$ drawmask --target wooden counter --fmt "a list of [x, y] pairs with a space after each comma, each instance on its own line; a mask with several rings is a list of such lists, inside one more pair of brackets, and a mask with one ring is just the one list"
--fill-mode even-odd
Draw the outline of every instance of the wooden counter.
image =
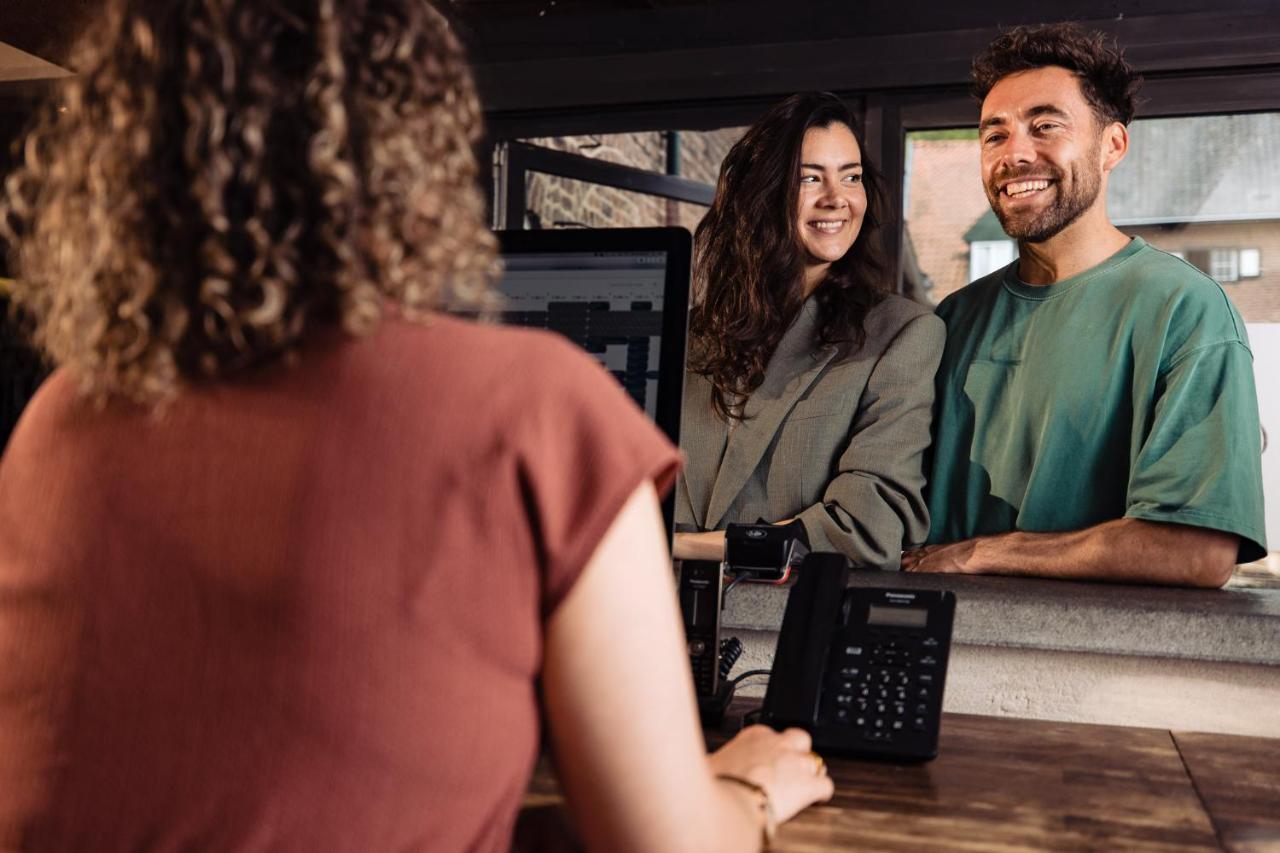
[[[1160, 730], [949, 714], [944, 715], [939, 757], [926, 765], [903, 765], [828, 758], [837, 793], [831, 802], [810, 809], [780, 829], [775, 851], [867, 850], [889, 851], [970, 850], [1280, 851], [1280, 740], [1219, 735], [1184, 734]], [[559, 797], [550, 765], [541, 763], [530, 787], [529, 804], [545, 804]], [[723, 741], [724, 734], [709, 733], [709, 743]]]

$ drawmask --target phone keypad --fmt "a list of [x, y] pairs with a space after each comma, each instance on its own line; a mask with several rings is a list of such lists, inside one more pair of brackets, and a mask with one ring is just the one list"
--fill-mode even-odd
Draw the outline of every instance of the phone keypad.
[[838, 723], [860, 730], [862, 739], [873, 742], [890, 742], [909, 733], [926, 732], [937, 701], [939, 679], [937, 653], [939, 642], [933, 637], [874, 634], [846, 644], [835, 660], [839, 664], [829, 678], [827, 695], [832, 718]]

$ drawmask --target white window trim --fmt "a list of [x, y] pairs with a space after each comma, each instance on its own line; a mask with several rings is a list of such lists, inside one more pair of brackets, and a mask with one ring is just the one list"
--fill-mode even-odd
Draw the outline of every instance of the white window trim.
[[[1017, 257], [1015, 241], [1009, 239], [1001, 240], [985, 240], [972, 242], [969, 247], [969, 281], [973, 281], [998, 269], [1005, 267]], [[996, 263], [990, 260], [992, 256], [996, 256]]]

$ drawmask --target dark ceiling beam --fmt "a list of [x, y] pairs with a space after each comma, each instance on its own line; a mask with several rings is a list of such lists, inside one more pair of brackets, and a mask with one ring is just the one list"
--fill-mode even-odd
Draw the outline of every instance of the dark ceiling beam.
[[[955, 31], [914, 33], [759, 45], [687, 49], [500, 62], [478, 62], [476, 72], [484, 102], [491, 113], [522, 112], [771, 96], [815, 88], [849, 92], [964, 85], [972, 56], [998, 34], [996, 26]], [[1235, 13], [1209, 12], [1152, 15], [1082, 22], [1086, 25], [1115, 35], [1136, 67], [1146, 73], [1280, 66], [1280, 16], [1271, 11], [1247, 11]]]
[[[454, 5], [475, 62], [497, 62], [715, 47], [805, 42], [1002, 27], [1056, 20], [1116, 20], [1138, 16], [1187, 14], [1205, 10], [1204, 0], [1008, 0], [978, 0], [974, 3], [943, 0], [725, 0], [677, 5], [665, 0], [651, 9], [639, 9], [624, 0], [549, 4], [551, 0], [529, 0], [524, 9], [508, 8], [493, 15], [487, 2], [459, 0]], [[1274, 0], [1215, 0], [1213, 10], [1220, 14], [1274, 11]]]

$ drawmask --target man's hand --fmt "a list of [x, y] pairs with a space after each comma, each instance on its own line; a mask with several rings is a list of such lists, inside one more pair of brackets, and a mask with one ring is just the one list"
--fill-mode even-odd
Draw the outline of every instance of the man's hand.
[[977, 540], [966, 540], [954, 543], [923, 546], [903, 553], [901, 567], [903, 571], [927, 573], [974, 573], [975, 569], [971, 565], [976, 547]]

